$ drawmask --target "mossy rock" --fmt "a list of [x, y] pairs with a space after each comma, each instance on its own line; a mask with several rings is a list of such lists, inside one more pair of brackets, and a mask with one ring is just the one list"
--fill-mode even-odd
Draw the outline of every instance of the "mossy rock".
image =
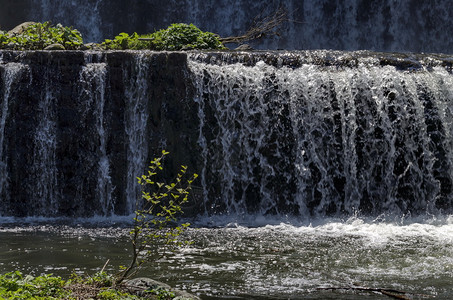
[[26, 31], [29, 26], [37, 24], [36, 22], [28, 21], [29, 22], [24, 22], [18, 25], [12, 29], [8, 31], [8, 34], [12, 34], [17, 35], [21, 34]]
[[65, 50], [65, 48], [62, 44], [58, 43], [53, 43], [55, 44], [51, 44], [43, 49], [44, 50]]
[[149, 278], [141, 277], [125, 281], [123, 285], [127, 292], [141, 297], [148, 297], [150, 293], [149, 290], [163, 290], [174, 293], [175, 297], [172, 299], [181, 300], [201, 300], [200, 298], [187, 292], [181, 290], [175, 289], [164, 283]]

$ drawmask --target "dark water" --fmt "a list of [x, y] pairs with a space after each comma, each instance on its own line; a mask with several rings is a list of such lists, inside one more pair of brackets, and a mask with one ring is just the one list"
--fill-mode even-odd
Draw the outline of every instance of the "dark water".
[[[199, 220], [186, 236], [195, 243], [154, 262], [143, 274], [196, 294], [206, 299], [389, 299], [380, 293], [337, 289], [355, 287], [392, 289], [407, 292], [410, 299], [451, 299], [453, 295], [453, 221], [451, 217], [425, 220], [404, 219], [394, 220], [351, 218], [347, 220], [326, 220], [304, 224], [290, 224], [259, 217], [250, 217], [245, 221], [214, 219]], [[114, 272], [120, 264], [127, 264], [129, 249], [127, 230], [124, 225], [102, 226], [98, 223], [62, 225], [41, 225], [35, 221], [27, 225], [4, 224], [0, 229], [0, 271], [5, 272], [18, 269], [31, 274], [52, 273], [67, 277], [73, 272], [91, 274], [101, 269], [108, 259], [107, 270]]]

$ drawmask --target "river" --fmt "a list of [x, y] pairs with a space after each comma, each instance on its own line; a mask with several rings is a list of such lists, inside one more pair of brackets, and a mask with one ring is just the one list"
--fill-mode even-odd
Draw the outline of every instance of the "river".
[[[383, 216], [373, 219], [354, 217], [347, 219], [321, 219], [303, 223], [289, 219], [283, 220], [249, 216], [238, 220], [206, 217], [195, 220], [186, 237], [194, 242], [161, 258], [141, 274], [167, 283], [198, 295], [204, 299], [390, 299], [375, 289], [404, 291], [409, 299], [451, 299], [453, 295], [453, 216], [422, 218], [404, 218], [394, 219]], [[5, 272], [18, 269], [28, 274], [52, 273], [67, 278], [71, 273], [90, 274], [100, 270], [108, 259], [107, 270], [114, 272], [118, 266], [128, 262], [129, 249], [126, 218], [118, 219], [114, 221], [105, 219], [53, 220], [51, 226], [48, 219], [19, 219], [4, 218], [0, 227], [1, 246], [0, 271]]]

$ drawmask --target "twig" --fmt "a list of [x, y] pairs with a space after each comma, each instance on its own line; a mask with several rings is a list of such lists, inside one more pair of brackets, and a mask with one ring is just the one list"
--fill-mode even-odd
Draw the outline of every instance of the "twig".
[[108, 258], [101, 270], [100, 273], [103, 273], [105, 269], [109, 262], [109, 260]]
[[332, 287], [330, 288], [318, 288], [318, 290], [349, 290], [358, 291], [373, 292], [377, 292], [387, 296], [396, 299], [405, 300], [409, 300], [413, 299], [407, 295], [411, 295], [426, 298], [434, 298], [436, 297], [432, 295], [420, 294], [413, 294], [406, 292], [397, 290], [381, 288], [377, 288], [357, 287]]
[[255, 40], [259, 39], [267, 35], [280, 35], [274, 30], [278, 27], [284, 22], [288, 21], [287, 17], [287, 13], [284, 8], [280, 7], [273, 15], [265, 17], [260, 20], [259, 17], [261, 16], [256, 17], [251, 27], [244, 35], [238, 36], [232, 36], [218, 39], [224, 44], [227, 43], [243, 43], [248, 41]]

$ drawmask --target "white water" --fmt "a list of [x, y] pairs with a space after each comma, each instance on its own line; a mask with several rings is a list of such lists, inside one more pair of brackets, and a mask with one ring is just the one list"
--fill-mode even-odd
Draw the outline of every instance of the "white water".
[[43, 215], [47, 215], [51, 216], [57, 214], [59, 205], [60, 197], [58, 189], [58, 177], [56, 156], [57, 140], [56, 133], [57, 129], [56, 120], [55, 103], [59, 100], [54, 96], [53, 81], [48, 71], [44, 75], [47, 79], [45, 86], [41, 92], [41, 98], [35, 113], [40, 121], [33, 133], [33, 156], [32, 160], [30, 181], [26, 188], [34, 192], [30, 193], [33, 200], [28, 210], [36, 212]]
[[[110, 163], [106, 147], [106, 132], [104, 116], [105, 96], [107, 69], [107, 65], [104, 63], [88, 63], [81, 69], [80, 80], [82, 81], [87, 85], [82, 92], [88, 94], [83, 98], [86, 102], [85, 104], [88, 110], [92, 109], [95, 114], [97, 119], [96, 124], [96, 128], [99, 141], [99, 147], [97, 153], [98, 160], [97, 189], [97, 194], [95, 198], [101, 208], [97, 214], [105, 216], [110, 216], [114, 211], [114, 202], [112, 196], [113, 187], [112, 185], [110, 173]], [[95, 106], [92, 108], [89, 106]]]
[[147, 129], [148, 117], [148, 104], [150, 100], [150, 96], [148, 92], [149, 77], [147, 76], [150, 62], [150, 57], [138, 52], [131, 70], [127, 70], [124, 74], [124, 81], [127, 82], [125, 93], [126, 104], [125, 115], [125, 129], [128, 143], [127, 160], [126, 192], [127, 204], [126, 213], [133, 213], [137, 199], [141, 199], [141, 187], [137, 183], [137, 178], [144, 174], [147, 164], [146, 160], [148, 156], [149, 146], [148, 147], [149, 135]]
[[[349, 292], [345, 294], [320, 290], [320, 288], [341, 287], [362, 287], [395, 289], [414, 294], [437, 295], [441, 300], [451, 297], [451, 280], [453, 276], [452, 224], [449, 218], [432, 223], [414, 223], [400, 224], [391, 222], [369, 221], [353, 218], [344, 221], [324, 220], [310, 226], [297, 226], [285, 224], [266, 226], [254, 228], [231, 224], [226, 228], [210, 229], [201, 229], [192, 235], [198, 239], [194, 246], [184, 250], [177, 258], [168, 260], [168, 266], [177, 265], [176, 270], [189, 270], [187, 277], [193, 276], [198, 279], [195, 289], [211, 295], [221, 294], [241, 296], [245, 299], [251, 296], [271, 296], [297, 298], [325, 299], [329, 297], [341, 299], [361, 299], [359, 295]], [[214, 278], [211, 283], [207, 278]], [[233, 285], [234, 292], [230, 293]]]
[[[201, 219], [194, 222], [197, 228], [189, 230], [187, 235], [194, 243], [160, 259], [142, 274], [200, 295], [204, 299], [364, 299], [386, 299], [384, 294], [346, 290], [353, 287], [393, 289], [406, 292], [409, 299], [424, 299], [429, 296], [438, 299], [451, 299], [453, 292], [451, 281], [453, 277], [453, 222], [451, 216], [421, 220], [411, 218], [385, 221], [385, 215], [374, 219], [362, 219], [354, 217], [345, 220], [335, 219], [316, 219], [310, 224], [298, 224], [297, 220], [291, 223], [259, 216], [251, 216], [241, 221], [230, 219]], [[104, 227], [113, 219], [104, 219], [104, 226], [101, 219], [84, 221], [85, 220], [69, 220], [72, 225], [47, 225], [61, 223], [57, 220], [36, 220], [18, 225], [4, 225], [0, 230], [1, 243], [0, 273], [17, 268], [27, 273], [38, 274], [44, 271], [68, 277], [72, 272], [92, 274], [110, 260], [107, 269], [112, 272], [120, 265], [127, 263], [129, 251], [127, 235], [128, 229], [114, 224], [126, 219], [113, 221], [112, 227]], [[204, 227], [214, 221], [217, 227]], [[344, 290], [329, 290], [329, 288], [344, 288]]]
[[3, 70], [2, 78], [3, 84], [3, 100], [1, 106], [0, 133], [0, 195], [4, 195], [3, 191], [7, 189], [8, 181], [7, 162], [5, 153], [7, 149], [6, 148], [7, 146], [5, 142], [5, 130], [6, 120], [8, 116], [8, 108], [10, 100], [11, 89], [13, 83], [17, 78], [26, 68], [23, 64], [17, 63], [8, 63], [0, 66]]
[[31, 15], [30, 17], [34, 20], [39, 20], [42, 22], [49, 21], [53, 24], [60, 23], [64, 26], [73, 27], [81, 32], [85, 42], [102, 42], [102, 21], [100, 16], [100, 12], [102, 0], [61, 0], [57, 1], [49, 0], [43, 0], [41, 1], [33, 1], [32, 6]]
[[[448, 107], [452, 104], [453, 78], [443, 67], [436, 67], [431, 71], [400, 71], [392, 66], [375, 66], [362, 62], [356, 68], [326, 67], [308, 64], [295, 69], [270, 66], [261, 61], [252, 66], [240, 64], [208, 64], [189, 60], [189, 66], [194, 75], [197, 89], [196, 101], [199, 105], [200, 130], [199, 143], [204, 158], [203, 173], [205, 192], [205, 204], [211, 212], [255, 213], [281, 213], [295, 211], [303, 216], [333, 214], [353, 215], [357, 210], [375, 215], [385, 212], [400, 215], [409, 213], [436, 214], [451, 207], [452, 157], [452, 112]], [[208, 124], [207, 111], [212, 114]]]

